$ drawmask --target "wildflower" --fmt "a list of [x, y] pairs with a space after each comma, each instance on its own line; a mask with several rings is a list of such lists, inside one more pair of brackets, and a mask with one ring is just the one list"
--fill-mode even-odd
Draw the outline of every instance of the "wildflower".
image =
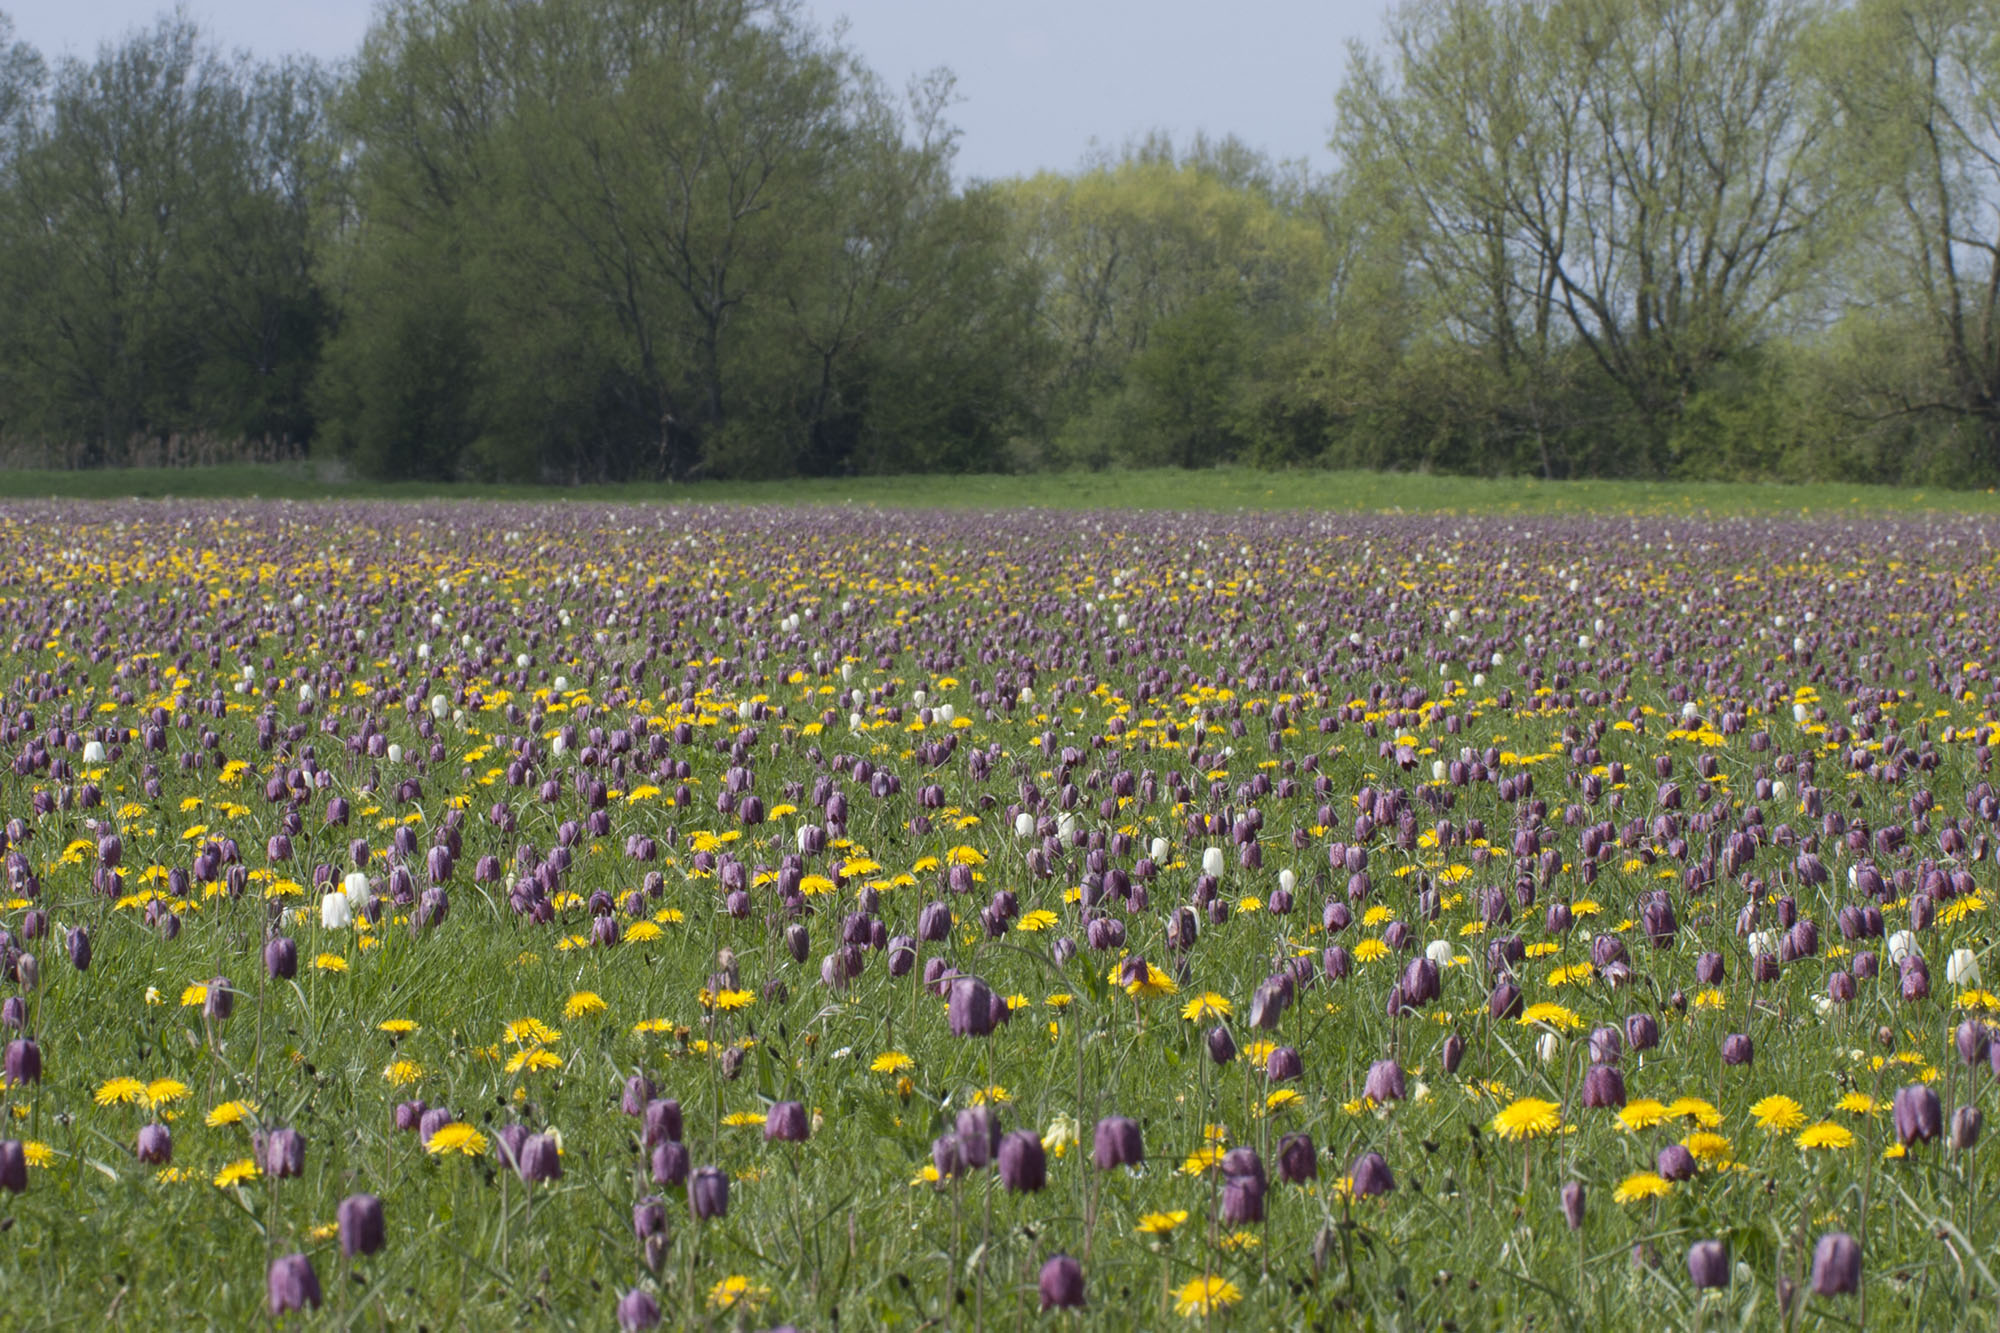
[[1175, 1290], [1176, 1312], [1184, 1316], [1206, 1318], [1239, 1302], [1243, 1294], [1231, 1281], [1210, 1275], [1194, 1279]]
[[1815, 1246], [1811, 1274], [1811, 1285], [1814, 1295], [1827, 1296], [1858, 1293], [1860, 1287], [1861, 1251], [1857, 1241], [1846, 1232], [1831, 1232], [1822, 1235]]
[[1804, 1116], [1800, 1104], [1790, 1097], [1780, 1094], [1775, 1094], [1762, 1099], [1750, 1106], [1750, 1112], [1759, 1128], [1771, 1133], [1789, 1132], [1804, 1124]]
[[1668, 1180], [1654, 1172], [1638, 1172], [1627, 1177], [1614, 1189], [1613, 1200], [1621, 1205], [1663, 1196], [1671, 1192], [1672, 1186]]
[[1691, 1281], [1697, 1289], [1722, 1288], [1729, 1284], [1731, 1267], [1726, 1243], [1718, 1240], [1697, 1241], [1689, 1247], [1687, 1265]]
[[308, 1308], [318, 1309], [322, 1302], [321, 1288], [309, 1257], [302, 1253], [292, 1253], [273, 1260], [268, 1273], [267, 1290], [269, 1311], [273, 1317]]
[[1796, 1138], [1796, 1143], [1803, 1149], [1846, 1149], [1854, 1143], [1854, 1137], [1851, 1131], [1833, 1122], [1820, 1122], [1806, 1128]]
[[1662, 1122], [1668, 1117], [1668, 1107], [1656, 1099], [1642, 1098], [1629, 1101], [1618, 1113], [1618, 1120], [1623, 1128], [1634, 1131], [1649, 1128]]
[[254, 1113], [256, 1109], [255, 1105], [249, 1102], [240, 1100], [231, 1100], [218, 1105], [206, 1115], [204, 1122], [208, 1127], [217, 1128], [239, 1123], [247, 1116]]
[[348, 1258], [375, 1253], [383, 1247], [385, 1237], [382, 1199], [372, 1194], [356, 1194], [343, 1199], [336, 1211], [341, 1253]]
[[1189, 1214], [1187, 1210], [1175, 1210], [1168, 1212], [1153, 1212], [1142, 1215], [1135, 1229], [1139, 1234], [1159, 1236], [1171, 1236], [1173, 1231], [1188, 1220]]
[[1201, 1021], [1212, 1018], [1226, 1019], [1232, 1016], [1233, 1008], [1230, 1000], [1213, 991], [1203, 993], [1190, 1001], [1183, 1007], [1182, 1016], [1187, 1021]]
[[914, 1061], [907, 1055], [898, 1051], [889, 1051], [877, 1056], [869, 1067], [872, 1073], [893, 1075], [902, 1073], [914, 1067]]
[[747, 1311], [754, 1311], [767, 1301], [771, 1293], [768, 1288], [755, 1284], [746, 1276], [732, 1275], [714, 1283], [707, 1295], [707, 1305], [712, 1310], [729, 1310], [741, 1308]]
[[1038, 1283], [1041, 1310], [1045, 1311], [1052, 1308], [1082, 1308], [1086, 1305], [1084, 1280], [1080, 1264], [1068, 1255], [1058, 1254], [1047, 1260], [1040, 1271]]
[[1912, 1084], [1899, 1089], [1894, 1097], [1893, 1118], [1898, 1140], [1906, 1148], [1915, 1142], [1929, 1142], [1939, 1138], [1941, 1131], [1942, 1111], [1939, 1097], [1935, 1090], [1924, 1084]]
[[1549, 1001], [1526, 1007], [1517, 1021], [1523, 1025], [1543, 1024], [1566, 1031], [1573, 1031], [1581, 1026], [1581, 1020], [1574, 1012], [1561, 1005]]
[[1525, 1139], [1553, 1133], [1561, 1126], [1561, 1108], [1557, 1103], [1535, 1098], [1524, 1098], [1514, 1102], [1497, 1114], [1490, 1125], [1494, 1132], [1507, 1139]]
[[415, 1083], [423, 1077], [425, 1071], [422, 1066], [407, 1059], [394, 1061], [383, 1070], [383, 1077], [394, 1087], [403, 1087]]
[[597, 993], [590, 991], [580, 991], [571, 995], [566, 1002], [563, 1010], [565, 1018], [573, 1020], [604, 1011], [607, 1007], [606, 1003]]
[[433, 1130], [424, 1144], [426, 1151], [435, 1157], [455, 1151], [470, 1158], [484, 1155], [489, 1145], [488, 1138], [471, 1126], [457, 1122], [449, 1122]]
[[146, 1085], [135, 1078], [120, 1076], [111, 1079], [100, 1085], [93, 1094], [96, 1105], [103, 1106], [121, 1103], [136, 1104], [147, 1096]]
[[419, 1031], [419, 1025], [412, 1020], [404, 1019], [388, 1019], [378, 1024], [378, 1030], [397, 1036], [407, 1035]]
[[244, 1158], [225, 1165], [214, 1178], [213, 1184], [220, 1188], [228, 1188], [259, 1177], [263, 1173], [254, 1159]]

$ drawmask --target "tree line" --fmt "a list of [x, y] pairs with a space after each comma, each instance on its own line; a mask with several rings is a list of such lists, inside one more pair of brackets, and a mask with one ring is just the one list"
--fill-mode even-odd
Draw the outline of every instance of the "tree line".
[[1144, 139], [1058, 174], [958, 181], [951, 78], [941, 71], [896, 93], [791, 0], [388, 0], [355, 56], [336, 65], [226, 53], [177, 12], [82, 59], [44, 60], [0, 14], [0, 454], [102, 464], [186, 437], [341, 457], [369, 476], [575, 481], [1237, 462], [1523, 474], [1845, 479], [1959, 485], [2000, 482], [2000, 0], [1407, 0], [1328, 77], [1332, 172], [1272, 161], [1232, 138]]

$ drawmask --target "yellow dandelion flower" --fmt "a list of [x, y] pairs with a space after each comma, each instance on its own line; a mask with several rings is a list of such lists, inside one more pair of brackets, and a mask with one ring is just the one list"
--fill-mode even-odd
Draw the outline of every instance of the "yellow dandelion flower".
[[192, 1093], [186, 1084], [171, 1078], [162, 1078], [153, 1081], [145, 1086], [145, 1096], [150, 1105], [157, 1107], [166, 1105], [188, 1098]]
[[1527, 1007], [1517, 1022], [1523, 1025], [1543, 1024], [1567, 1031], [1573, 1031], [1581, 1026], [1581, 1020], [1573, 1011], [1561, 1005], [1550, 1002], [1544, 1002]]
[[343, 973], [349, 970], [349, 963], [343, 956], [333, 953], [319, 953], [314, 960], [314, 967], [319, 970], [339, 973]]
[[604, 1011], [607, 1007], [606, 1003], [597, 993], [590, 991], [581, 991], [571, 995], [564, 1005], [564, 1017], [573, 1020], [592, 1014]]
[[1728, 1137], [1706, 1130], [1699, 1130], [1682, 1139], [1681, 1143], [1698, 1161], [1713, 1165], [1727, 1162], [1730, 1158], [1732, 1145]]
[[1759, 1128], [1771, 1133], [1789, 1132], [1803, 1125], [1806, 1121], [1800, 1104], [1790, 1097], [1780, 1094], [1773, 1094], [1762, 1099], [1750, 1106], [1750, 1112]]
[[337, 1222], [319, 1224], [312, 1228], [308, 1233], [311, 1239], [322, 1242], [332, 1239], [338, 1235], [339, 1227]]
[[419, 1031], [419, 1025], [412, 1020], [404, 1019], [388, 1019], [378, 1024], [378, 1030], [394, 1035], [405, 1035]]
[[204, 1122], [208, 1127], [215, 1128], [238, 1124], [248, 1116], [254, 1114], [257, 1109], [253, 1103], [241, 1100], [230, 1100], [222, 1103], [213, 1108], [205, 1117]]
[[561, 1038], [561, 1032], [547, 1026], [537, 1019], [531, 1017], [511, 1021], [504, 1028], [504, 1039], [511, 1044], [521, 1045], [532, 1044], [549, 1044]]
[[914, 1067], [914, 1061], [907, 1055], [901, 1052], [892, 1050], [877, 1056], [871, 1064], [870, 1069], [872, 1073], [893, 1075], [902, 1073]]
[[1630, 1100], [1618, 1113], [1617, 1118], [1623, 1128], [1634, 1131], [1656, 1126], [1668, 1117], [1668, 1107], [1663, 1103], [1650, 1097]]
[[453, 1122], [435, 1129], [425, 1147], [427, 1152], [433, 1155], [443, 1155], [454, 1151], [469, 1157], [481, 1156], [487, 1151], [488, 1141], [484, 1135], [469, 1125], [457, 1122]]
[[1680, 1118], [1692, 1120], [1703, 1128], [1714, 1128], [1720, 1125], [1722, 1117], [1713, 1104], [1704, 1099], [1684, 1095], [1665, 1107], [1665, 1115], [1670, 1118]]
[[1190, 1213], [1186, 1210], [1175, 1210], [1168, 1212], [1153, 1212], [1142, 1215], [1135, 1229], [1139, 1234], [1161, 1236], [1170, 1236], [1173, 1231], [1188, 1220]]
[[1180, 1169], [1182, 1174], [1190, 1176], [1199, 1176], [1216, 1166], [1223, 1156], [1223, 1150], [1219, 1146], [1210, 1145], [1196, 1150], [1187, 1156]]
[[425, 1070], [418, 1063], [408, 1060], [398, 1060], [385, 1067], [382, 1077], [394, 1087], [405, 1087], [418, 1081], [424, 1076]]
[[1058, 924], [1059, 918], [1056, 913], [1048, 909], [1035, 909], [1023, 914], [1013, 929], [1017, 931], [1033, 933], [1044, 931]]
[[231, 1163], [223, 1167], [214, 1178], [213, 1183], [220, 1188], [228, 1188], [260, 1177], [262, 1173], [254, 1159], [246, 1158]]
[[992, 1104], [1003, 1104], [1012, 1102], [1012, 1095], [1004, 1086], [996, 1084], [975, 1090], [972, 1097], [973, 1105]]
[[1303, 1095], [1293, 1089], [1279, 1089], [1268, 1096], [1265, 1103], [1267, 1111], [1274, 1112], [1303, 1101]]
[[1222, 995], [1211, 991], [1198, 996], [1186, 1004], [1182, 1010], [1183, 1018], [1189, 1021], [1202, 1021], [1213, 1018], [1227, 1019], [1233, 1015], [1233, 1007], [1230, 1001]]
[[987, 859], [984, 853], [968, 844], [951, 847], [945, 854], [945, 861], [953, 865], [980, 866], [985, 864]]
[[[1142, 998], [1154, 998], [1175, 995], [1180, 987], [1169, 975], [1148, 961], [1146, 977], [1127, 985], [1124, 989], [1132, 996]], [[1115, 982], [1116, 976], [1115, 971], [1111, 979]]]
[[1855, 1115], [1871, 1115], [1880, 1110], [1882, 1104], [1870, 1094], [1858, 1091], [1845, 1094], [1836, 1104], [1836, 1109]]
[[193, 1007], [203, 1005], [207, 998], [207, 985], [203, 983], [196, 983], [186, 986], [180, 995], [180, 1006], [185, 1007]]
[[1360, 963], [1368, 963], [1379, 959], [1390, 954], [1390, 947], [1383, 941], [1372, 937], [1358, 941], [1353, 950], [1353, 958]]
[[1189, 1281], [1174, 1292], [1177, 1313], [1190, 1317], [1205, 1317], [1238, 1303], [1242, 1298], [1242, 1292], [1231, 1281], [1213, 1276], [1206, 1276]]
[[1795, 1139], [1801, 1149], [1842, 1149], [1852, 1146], [1854, 1139], [1853, 1133], [1845, 1127], [1831, 1121], [1823, 1121], [1807, 1127]]
[[1245, 1230], [1239, 1230], [1220, 1237], [1218, 1243], [1222, 1249], [1229, 1251], [1240, 1251], [1257, 1248], [1261, 1244], [1261, 1240], [1255, 1233]]
[[741, 1111], [732, 1113], [723, 1117], [721, 1123], [729, 1127], [752, 1127], [764, 1125], [767, 1117], [762, 1113], [750, 1111]]
[[44, 1169], [50, 1166], [54, 1159], [53, 1151], [47, 1144], [39, 1141], [30, 1140], [22, 1144], [23, 1155], [26, 1165], [40, 1169]]
[[135, 1078], [123, 1076], [113, 1078], [100, 1085], [93, 1094], [96, 1104], [102, 1106], [120, 1103], [135, 1104], [146, 1097], [146, 1085]]
[[739, 1308], [754, 1312], [767, 1301], [771, 1293], [768, 1288], [752, 1283], [749, 1278], [739, 1275], [731, 1275], [714, 1284], [707, 1293], [707, 1305], [712, 1310], [729, 1310]]
[[561, 1057], [553, 1052], [538, 1047], [519, 1050], [505, 1062], [504, 1069], [507, 1073], [518, 1073], [524, 1071], [537, 1072], [560, 1068], [563, 1062]]
[[1613, 1194], [1614, 1202], [1625, 1204], [1666, 1195], [1672, 1191], [1672, 1185], [1664, 1177], [1652, 1172], [1638, 1172], [1628, 1177], [1617, 1186]]
[[628, 942], [645, 942], [659, 939], [664, 934], [659, 926], [650, 921], [643, 921], [634, 924], [626, 930], [624, 938]]
[[1515, 1101], [1497, 1114], [1491, 1122], [1491, 1129], [1505, 1139], [1525, 1139], [1553, 1133], [1562, 1125], [1560, 1104], [1531, 1097]]
[[755, 1003], [756, 997], [754, 992], [742, 989], [725, 989], [714, 997], [714, 1007], [725, 1012], [731, 1012], [749, 1007]]

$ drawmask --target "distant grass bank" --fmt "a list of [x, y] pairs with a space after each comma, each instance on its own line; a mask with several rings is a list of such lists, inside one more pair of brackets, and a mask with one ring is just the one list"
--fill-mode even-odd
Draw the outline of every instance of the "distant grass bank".
[[933, 475], [572, 487], [332, 480], [303, 465], [83, 471], [0, 471], [0, 498], [210, 498], [359, 499], [618, 500], [664, 503], [803, 503], [893, 508], [1010, 508], [1387, 512], [1522, 514], [1611, 513], [1745, 515], [1954, 512], [2000, 514], [2000, 493], [1817, 483], [1796, 485], [1707, 482], [1560, 481], [1309, 470], [1269, 472], [1238, 468], [955, 476]]

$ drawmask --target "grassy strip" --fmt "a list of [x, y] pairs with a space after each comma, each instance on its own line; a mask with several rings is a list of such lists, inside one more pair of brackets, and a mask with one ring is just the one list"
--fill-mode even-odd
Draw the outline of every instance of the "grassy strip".
[[583, 486], [578, 487], [329, 480], [311, 468], [291, 465], [235, 465], [205, 468], [83, 471], [0, 471], [0, 498], [210, 498], [359, 499], [618, 500], [665, 503], [806, 503], [878, 507], [1211, 510], [1529, 514], [1829, 515], [1847, 513], [2000, 513], [2000, 496], [1992, 491], [1944, 491], [1829, 483], [1804, 484], [1507, 479], [1374, 472], [1222, 468], [1200, 471], [1169, 469], [1015, 475], [928, 475]]

